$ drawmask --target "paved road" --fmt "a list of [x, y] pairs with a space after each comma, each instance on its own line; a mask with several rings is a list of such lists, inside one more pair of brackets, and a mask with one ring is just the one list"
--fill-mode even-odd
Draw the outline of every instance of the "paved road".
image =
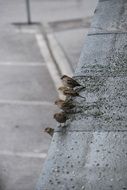
[[[77, 18], [82, 18], [86, 17], [94, 15], [93, 14], [93, 12], [96, 6], [97, 0], [67, 0], [63, 1], [57, 0], [30, 0], [31, 9], [32, 21], [37, 21], [44, 22], [65, 20]], [[26, 21], [26, 11], [25, 0], [24, 1], [20, 0], [14, 0], [10, 1], [8, 0], [4, 1], [0, 0], [0, 12], [1, 18], [0, 22], [2, 23], [9, 22], [7, 23], [14, 22], [22, 22]]]
[[[98, 0], [67, 0], [63, 1], [57, 0], [30, 0], [31, 14], [31, 20], [34, 22], [41, 22], [46, 23], [60, 21], [76, 20], [82, 18], [87, 22], [90, 23], [90, 19], [93, 14], [95, 8]], [[67, 59], [72, 65], [73, 69], [74, 69], [77, 63], [78, 59], [77, 57], [79, 57], [83, 43], [83, 39], [87, 33], [88, 31], [89, 25], [87, 25], [82, 31], [80, 27], [75, 30], [75, 26], [74, 28], [67, 31], [58, 31], [60, 32], [55, 31], [56, 37], [58, 41], [60, 46], [62, 46], [63, 49]], [[11, 1], [8, 0], [4, 1], [0, 0], [0, 14], [1, 18], [0, 23], [2, 24], [6, 23], [19, 22], [26, 22], [27, 20], [26, 7], [25, 0], [24, 1], [20, 0], [19, 1], [15, 0]], [[71, 39], [70, 36], [70, 32], [71, 34]]]
[[[10, 23], [19, 22], [25, 22], [26, 20], [25, 3], [21, 0], [8, 0], [4, 1], [0, 0], [0, 71], [0, 190], [34, 190], [35, 185], [44, 161], [46, 157], [51, 138], [46, 134], [43, 133], [43, 129], [48, 126], [56, 126], [56, 122], [51, 118], [56, 109], [52, 102], [55, 100], [58, 95], [56, 91], [56, 87], [59, 83], [57, 73], [52, 65], [53, 65], [53, 60], [51, 56], [46, 42], [40, 32], [37, 30], [26, 27], [20, 30]], [[51, 30], [44, 28], [56, 61], [59, 61], [66, 64], [70, 63], [73, 70], [77, 63], [83, 41], [84, 35], [88, 30], [91, 17], [96, 4], [96, 0], [87, 1], [83, 0], [78, 1], [70, 0], [62, 2], [58, 0], [35, 0], [31, 0], [32, 20], [42, 22], [44, 26], [49, 23]], [[84, 29], [79, 19], [76, 23], [76, 19], [83, 18], [86, 27]], [[54, 48], [54, 43], [58, 45], [57, 48]], [[57, 27], [53, 28], [55, 24]], [[75, 20], [73, 24], [72, 20]]]
[[50, 138], [42, 132], [45, 127], [56, 125], [52, 118], [53, 112], [56, 110], [52, 102], [56, 99], [57, 95], [55, 87], [50, 75], [47, 67], [41, 54], [34, 34], [27, 34], [19, 33], [15, 32], [14, 28], [10, 27], [9, 34], [7, 30], [1, 31], [0, 65], [0, 166], [1, 170], [0, 175], [0, 180], [2, 181], [2, 185], [1, 190], [14, 190], [23, 189], [21, 190], [33, 189], [40, 171], [43, 162], [46, 157], [48, 147], [50, 142]]

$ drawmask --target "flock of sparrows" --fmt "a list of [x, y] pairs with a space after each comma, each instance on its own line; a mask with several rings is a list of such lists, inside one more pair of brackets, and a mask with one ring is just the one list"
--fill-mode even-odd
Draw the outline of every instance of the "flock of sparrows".
[[[58, 113], [55, 113], [54, 116], [53, 116], [56, 121], [61, 124], [66, 122], [66, 121], [68, 118], [68, 114], [75, 106], [71, 100], [72, 97], [76, 97], [78, 96], [82, 98], [86, 98], [84, 97], [82, 97], [75, 89], [75, 87], [79, 87], [81, 86], [77, 81], [66, 75], [63, 75], [61, 78], [63, 85], [63, 86], [58, 88], [58, 90], [62, 92], [66, 97], [66, 99], [65, 100], [59, 99], [55, 101], [55, 105], [57, 105], [62, 111]], [[47, 127], [44, 131], [48, 133], [51, 136], [53, 136], [54, 130], [53, 128]]]

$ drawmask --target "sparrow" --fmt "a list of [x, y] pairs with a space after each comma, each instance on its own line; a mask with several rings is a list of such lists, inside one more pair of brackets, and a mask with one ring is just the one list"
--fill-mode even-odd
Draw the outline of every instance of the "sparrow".
[[74, 108], [76, 106], [74, 105], [69, 101], [59, 99], [55, 101], [55, 105], [56, 105], [61, 109], [66, 112], [70, 111], [69, 110]]
[[68, 119], [66, 114], [63, 112], [59, 112], [61, 113], [56, 113], [54, 114], [54, 118], [57, 122], [61, 123], [65, 123], [67, 119]]
[[48, 127], [44, 129], [44, 132], [48, 133], [50, 136], [53, 136], [54, 132], [54, 129], [49, 127]]
[[61, 78], [62, 81], [64, 86], [66, 87], [73, 88], [79, 86], [81, 86], [77, 81], [66, 75], [63, 75]]
[[63, 95], [67, 96], [68, 97], [74, 97], [78, 96], [85, 99], [86, 98], [80, 95], [79, 94], [79, 93], [74, 90], [74, 89], [66, 87], [59, 87], [58, 90], [61, 91], [62, 91]]

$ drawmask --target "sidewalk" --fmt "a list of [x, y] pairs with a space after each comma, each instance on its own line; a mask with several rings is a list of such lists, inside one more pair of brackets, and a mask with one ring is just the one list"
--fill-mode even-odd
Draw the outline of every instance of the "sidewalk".
[[52, 118], [52, 116], [55, 110], [55, 106], [53, 104], [54, 99], [56, 99], [57, 95], [56, 90], [53, 83], [49, 73], [47, 67], [41, 54], [35, 38], [34, 34], [29, 34], [17, 33], [13, 27], [10, 27], [9, 32], [4, 29], [0, 32], [0, 40], [1, 44], [0, 53], [0, 172], [1, 190], [30, 190], [34, 189], [37, 179], [40, 173], [43, 162], [45, 160], [50, 142], [50, 137], [46, 134], [43, 133], [44, 128], [55, 125], [55, 123]]

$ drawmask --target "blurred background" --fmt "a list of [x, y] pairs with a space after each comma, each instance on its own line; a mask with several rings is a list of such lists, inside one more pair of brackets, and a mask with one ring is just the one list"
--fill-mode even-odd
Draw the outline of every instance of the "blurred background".
[[56, 88], [59, 86], [60, 82], [59, 78], [60, 74], [68, 74], [72, 75], [77, 64], [85, 38], [89, 29], [92, 17], [97, 4], [97, 0], [13, 0], [0, 0], [0, 190], [34, 190], [38, 178], [43, 166], [51, 140], [51, 137], [43, 132], [45, 127], [52, 127], [56, 126], [56, 122], [53, 119], [53, 114], [57, 109], [53, 102], [58, 96]]

